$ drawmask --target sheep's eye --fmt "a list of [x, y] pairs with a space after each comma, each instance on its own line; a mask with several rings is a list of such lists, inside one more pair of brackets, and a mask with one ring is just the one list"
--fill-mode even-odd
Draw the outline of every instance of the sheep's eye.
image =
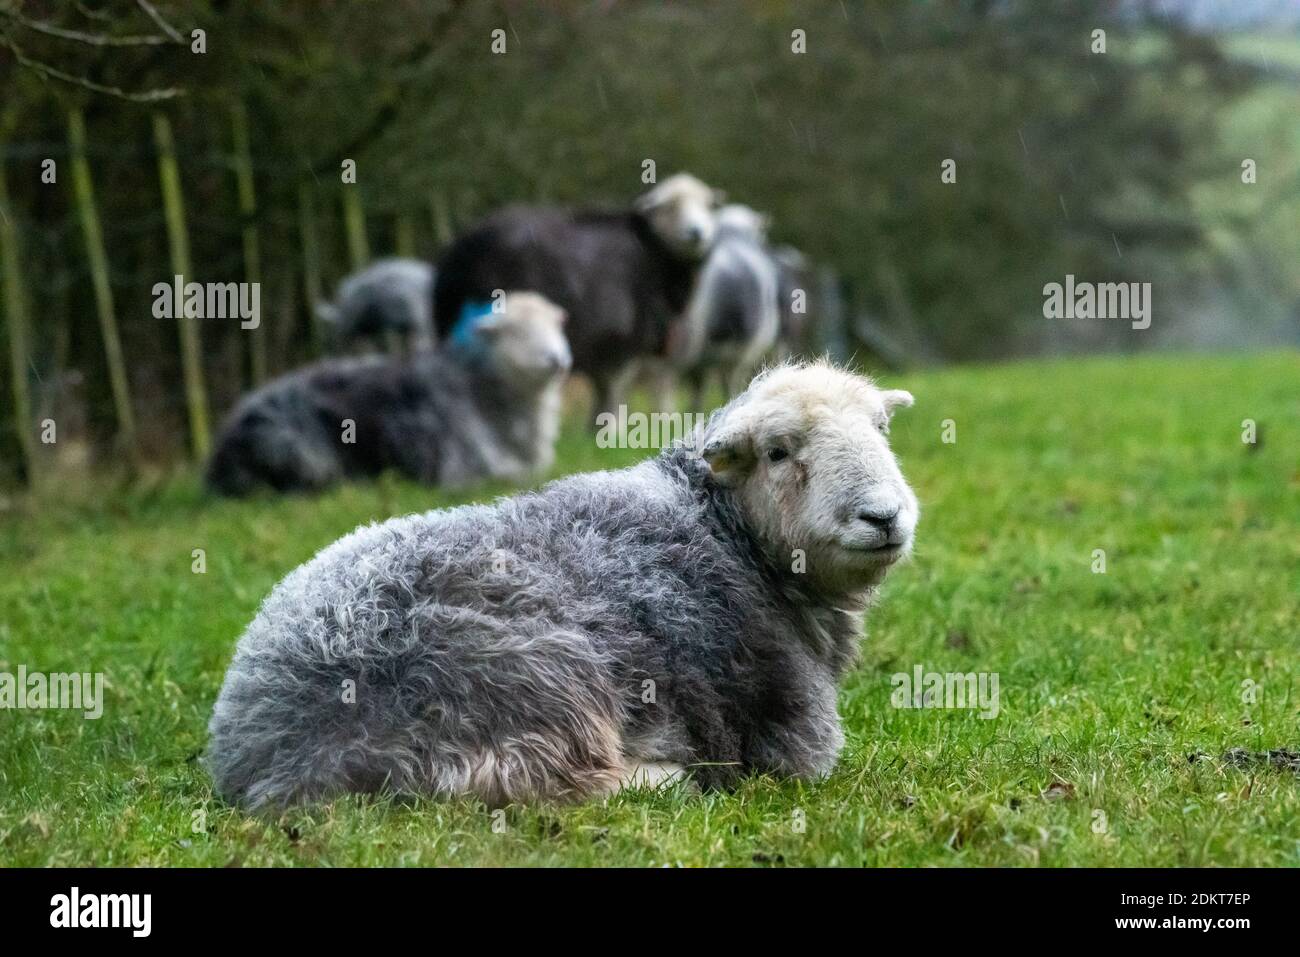
[[778, 447], [774, 447], [768, 450], [767, 455], [769, 461], [774, 462], [782, 461], [788, 457], [788, 453], [785, 449]]

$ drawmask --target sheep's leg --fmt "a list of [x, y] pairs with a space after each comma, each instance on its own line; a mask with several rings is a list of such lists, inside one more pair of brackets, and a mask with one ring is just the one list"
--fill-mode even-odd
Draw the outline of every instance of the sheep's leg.
[[651, 374], [653, 378], [657, 411], [668, 413], [675, 411], [679, 408], [676, 390], [676, 373], [671, 364], [660, 359], [653, 364]]
[[628, 400], [629, 394], [638, 372], [638, 364], [632, 361], [615, 373], [611, 379], [608, 411], [617, 412], [618, 405], [625, 404]]
[[611, 398], [611, 385], [607, 373], [602, 372], [592, 374], [593, 398], [593, 405], [589, 418], [589, 422], [594, 428], [600, 414], [609, 410]]
[[684, 374], [690, 390], [690, 401], [689, 412], [698, 413], [706, 411], [704, 408], [706, 375], [702, 368], [696, 368]]
[[637, 371], [635, 363], [630, 363], [614, 371], [606, 370], [593, 374], [595, 389], [595, 407], [590, 418], [594, 427], [597, 415], [603, 412], [617, 413], [619, 404], [625, 403], [629, 386]]

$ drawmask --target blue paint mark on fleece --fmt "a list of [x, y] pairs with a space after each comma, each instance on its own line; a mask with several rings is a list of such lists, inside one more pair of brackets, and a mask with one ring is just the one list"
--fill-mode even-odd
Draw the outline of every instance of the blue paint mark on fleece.
[[459, 316], [448, 338], [449, 343], [476, 352], [481, 346], [481, 342], [475, 334], [480, 321], [492, 313], [492, 302], [481, 300], [471, 300], [463, 303]]

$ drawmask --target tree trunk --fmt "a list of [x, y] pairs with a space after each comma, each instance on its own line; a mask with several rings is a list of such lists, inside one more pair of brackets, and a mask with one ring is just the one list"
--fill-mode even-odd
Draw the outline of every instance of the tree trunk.
[[135, 464], [136, 448], [136, 432], [126, 367], [118, 328], [102, 229], [95, 202], [93, 184], [86, 155], [84, 121], [80, 109], [72, 109], [68, 123], [74, 198], [80, 220], [90, 268], [94, 295], [117, 424], [116, 446]]
[[436, 191], [430, 194], [430, 210], [433, 224], [434, 236], [439, 251], [446, 248], [452, 241], [454, 233], [450, 211], [444, 192]]
[[7, 321], [13, 400], [13, 423], [23, 458], [24, 475], [29, 485], [35, 486], [38, 480], [37, 447], [31, 414], [31, 399], [28, 375], [30, 360], [25, 303], [16, 226], [8, 195], [4, 167], [0, 163], [0, 264], [3, 268], [4, 311]]
[[[256, 225], [256, 199], [247, 112], [242, 102], [236, 102], [232, 109], [232, 136], [234, 151], [234, 167], [237, 180], [239, 211], [242, 224], [242, 240], [245, 270], [244, 281], [261, 285], [260, 243]], [[264, 316], [258, 316], [258, 325], [251, 329], [250, 348], [250, 363], [253, 385], [257, 387], [266, 381], [268, 371], [266, 321]]]
[[342, 194], [342, 201], [350, 264], [353, 271], [363, 268], [370, 259], [366, 232], [364, 212], [360, 195], [355, 185], [345, 183]]
[[[182, 283], [192, 280], [190, 257], [179, 174], [170, 124], [165, 115], [158, 113], [153, 116], [153, 122], [165, 216], [169, 241], [173, 275], [182, 277]], [[211, 448], [208, 411], [201, 357], [200, 333], [196, 318], [188, 315], [183, 301], [174, 304], [178, 324], [183, 374], [192, 451], [197, 460], [205, 460]]]
[[413, 259], [416, 255], [416, 244], [414, 224], [409, 215], [404, 212], [398, 212], [395, 218], [395, 250], [399, 256]]
[[299, 227], [302, 251], [303, 289], [314, 351], [317, 356], [324, 354], [324, 338], [321, 320], [316, 313], [317, 305], [324, 300], [314, 189], [310, 181], [304, 179], [299, 188]]

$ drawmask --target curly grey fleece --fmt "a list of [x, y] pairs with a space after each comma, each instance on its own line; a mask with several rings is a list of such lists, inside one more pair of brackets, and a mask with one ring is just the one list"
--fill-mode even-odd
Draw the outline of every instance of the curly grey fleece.
[[[632, 761], [680, 763], [705, 787], [723, 787], [754, 771], [814, 778], [832, 769], [843, 741], [836, 705], [836, 684], [854, 661], [862, 634], [862, 611], [885, 569], [871, 556], [909, 548], [916, 506], [878, 432], [869, 439], [889, 460], [838, 453], [833, 479], [849, 506], [844, 535], [864, 587], [853, 595], [830, 593], [790, 565], [788, 542], [771, 541], [748, 519], [741, 498], [722, 484], [707, 457], [734, 431], [725, 410], [715, 415], [694, 448], [680, 445], [627, 470], [575, 475], [530, 493], [492, 503], [413, 515], [359, 529], [328, 547], [280, 582], [241, 639], [211, 719], [207, 762], [221, 797], [249, 808], [276, 806], [351, 791], [474, 795], [492, 804], [533, 799], [580, 799], [617, 788]], [[887, 492], [894, 515], [859, 519], [860, 502], [878, 508]], [[739, 453], [731, 447], [717, 460], [732, 464]]]
[[331, 326], [338, 341], [344, 343], [360, 339], [380, 339], [389, 332], [399, 335], [417, 350], [433, 347], [432, 294], [435, 273], [432, 265], [421, 260], [397, 258], [380, 260], [348, 276], [340, 283], [334, 303], [319, 303], [316, 307], [317, 316]]
[[326, 360], [276, 380], [241, 400], [223, 427], [205, 474], [210, 491], [239, 497], [264, 486], [279, 491], [315, 491], [347, 479], [394, 469], [425, 483], [452, 486], [492, 477], [521, 480], [550, 467], [559, 426], [561, 376], [539, 387], [450, 347], [438, 352], [421, 352], [407, 359], [378, 356]]

